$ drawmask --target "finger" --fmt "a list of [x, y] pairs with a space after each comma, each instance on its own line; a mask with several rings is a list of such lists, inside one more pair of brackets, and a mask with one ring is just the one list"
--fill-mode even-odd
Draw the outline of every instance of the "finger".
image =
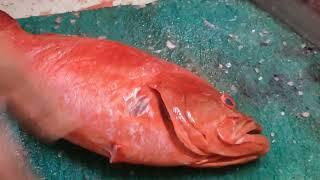
[[64, 104], [61, 99], [63, 92], [59, 92], [59, 89], [51, 90], [46, 87], [45, 83], [40, 80], [41, 75], [29, 70], [29, 66], [25, 63], [27, 60], [10, 42], [4, 35], [0, 33], [0, 96], [5, 97], [9, 110], [16, 115], [18, 121], [23, 128], [27, 131], [43, 141], [52, 142], [61, 138], [62, 138], [76, 128], [80, 126], [79, 119], [76, 115], [70, 116], [75, 113], [67, 113], [62, 104]]
[[3, 116], [0, 115], [0, 145], [1, 143], [0, 150], [0, 179], [24, 180], [32, 180], [36, 179], [35, 176], [30, 169], [28, 164], [25, 159], [22, 147], [17, 143], [11, 134], [11, 132], [6, 124], [5, 124]]

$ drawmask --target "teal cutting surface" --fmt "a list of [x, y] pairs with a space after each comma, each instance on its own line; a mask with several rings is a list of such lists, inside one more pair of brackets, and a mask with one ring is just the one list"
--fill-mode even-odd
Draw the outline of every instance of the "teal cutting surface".
[[[294, 33], [265, 13], [257, 9], [247, 1], [235, 0], [161, 0], [157, 3], [144, 8], [128, 7], [105, 8], [100, 10], [80, 12], [80, 16], [70, 13], [45, 17], [35, 17], [19, 20], [23, 28], [28, 31], [36, 34], [48, 32], [96, 37], [102, 36], [141, 48], [146, 51], [179, 64], [192, 70], [209, 79], [216, 88], [230, 93], [235, 99], [240, 110], [256, 118], [264, 128], [264, 133], [271, 141], [271, 150], [266, 156], [255, 162], [230, 168], [216, 169], [168, 168], [159, 168], [118, 164], [110, 165], [107, 159], [63, 141], [57, 143], [53, 145], [44, 145], [14, 126], [18, 136], [24, 146], [34, 170], [42, 177], [49, 179], [160, 179], [166, 178], [173, 179], [320, 179], [320, 55], [317, 50]], [[57, 17], [61, 17], [61, 23], [55, 22]], [[176, 47], [171, 49], [166, 46], [169, 40], [169, 47]]]

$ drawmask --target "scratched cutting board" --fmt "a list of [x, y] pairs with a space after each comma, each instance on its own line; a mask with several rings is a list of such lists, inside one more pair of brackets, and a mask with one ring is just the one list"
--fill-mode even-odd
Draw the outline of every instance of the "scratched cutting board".
[[[74, 34], [101, 38], [105, 37], [136, 46], [154, 54], [173, 61], [207, 77], [216, 87], [232, 94], [238, 103], [238, 108], [258, 119], [265, 129], [264, 133], [268, 136], [272, 143], [270, 153], [259, 160], [249, 164], [230, 168], [219, 169], [157, 168], [127, 165], [109, 165], [107, 159], [63, 141], [51, 146], [42, 144], [20, 130], [17, 126], [13, 127], [24, 146], [34, 169], [40, 176], [46, 179], [159, 179], [167, 178], [172, 179], [320, 179], [320, 55], [317, 50], [294, 33], [246, 1], [234, 0], [161, 0], [160, 2], [142, 9], [131, 7], [119, 7], [83, 12], [79, 16], [75, 14], [65, 14], [46, 17], [37, 17], [18, 20], [26, 31], [37, 33], [51, 32], [66, 34]], [[62, 19], [59, 25], [55, 21], [58, 16]], [[172, 49], [166, 47], [169, 40], [169, 47], [176, 47]]]

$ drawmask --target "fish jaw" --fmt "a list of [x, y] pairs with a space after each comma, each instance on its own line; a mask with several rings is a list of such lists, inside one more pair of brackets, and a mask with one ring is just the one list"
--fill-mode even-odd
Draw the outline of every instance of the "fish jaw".
[[[264, 155], [269, 151], [270, 145], [268, 140], [265, 136], [261, 135], [263, 128], [252, 119], [248, 117], [244, 116], [240, 116], [238, 117], [230, 117], [226, 118], [218, 124], [217, 131], [218, 137], [222, 142], [226, 144], [235, 146], [235, 148], [238, 148], [239, 153], [235, 156], [240, 156], [254, 154], [259, 156]], [[252, 146], [248, 151], [247, 146], [248, 145]]]
[[246, 157], [234, 158], [223, 158], [225, 157], [216, 158], [210, 159], [212, 158], [208, 158], [202, 161], [197, 162], [190, 166], [197, 168], [208, 168], [206, 167], [214, 168], [218, 168], [227, 166], [244, 164], [258, 159], [260, 157], [258, 156], [244, 156]]

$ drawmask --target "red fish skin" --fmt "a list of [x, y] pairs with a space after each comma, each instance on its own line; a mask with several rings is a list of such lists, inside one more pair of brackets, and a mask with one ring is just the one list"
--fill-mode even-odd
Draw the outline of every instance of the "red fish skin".
[[[258, 134], [251, 134], [252, 131], [261, 131], [261, 127], [251, 118], [226, 105], [221, 99], [222, 94], [207, 82], [175, 64], [170, 63], [148, 54], [138, 49], [116, 42], [108, 40], [100, 40], [82, 37], [51, 34], [34, 35], [24, 32], [12, 18], [2, 12], [0, 16], [0, 32], [4, 33], [14, 45], [27, 59], [26, 68], [38, 79], [31, 82], [42, 91], [52, 91], [56, 100], [53, 104], [58, 111], [67, 115], [71, 118], [77, 121], [67, 125], [75, 128], [66, 127], [70, 130], [63, 138], [82, 147], [110, 158], [110, 163], [128, 163], [161, 166], [218, 167], [246, 163], [266, 154], [269, 150], [269, 143], [265, 136]], [[21, 103], [17, 97], [10, 102], [17, 108], [28, 105]], [[42, 121], [39, 117], [35, 121]]]

